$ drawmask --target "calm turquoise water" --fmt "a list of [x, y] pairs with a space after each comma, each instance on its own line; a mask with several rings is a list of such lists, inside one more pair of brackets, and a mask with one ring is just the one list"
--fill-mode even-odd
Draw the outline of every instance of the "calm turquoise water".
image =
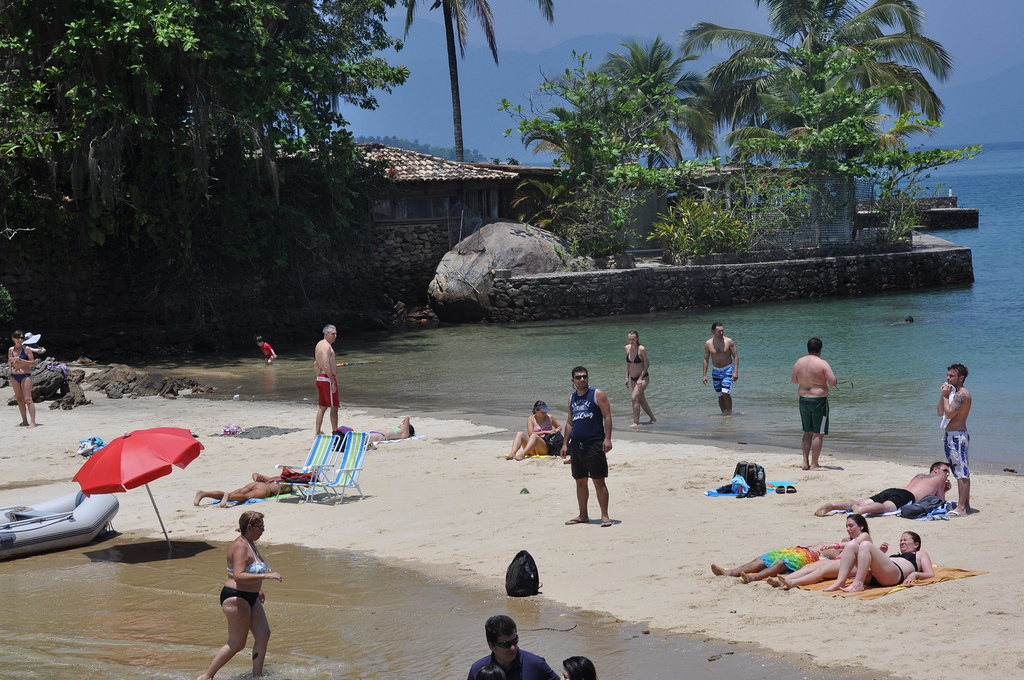
[[[1024, 465], [1017, 427], [1018, 411], [1024, 400], [1024, 286], [1017, 265], [1024, 253], [1024, 193], [1024, 144], [993, 145], [974, 160], [945, 169], [931, 178], [953, 189], [963, 206], [981, 209], [981, 228], [934, 233], [973, 250], [976, 283], [970, 286], [846, 299], [813, 300], [578, 321], [508, 326], [448, 326], [399, 333], [340, 338], [335, 346], [340, 361], [368, 362], [338, 369], [344, 403], [391, 406], [414, 413], [451, 411], [526, 416], [535, 398], [548, 401], [562, 420], [572, 366], [588, 365], [592, 383], [609, 393], [617, 429], [631, 423], [622, 349], [629, 329], [637, 328], [652, 360], [652, 382], [647, 395], [659, 421], [644, 430], [656, 435], [796, 447], [799, 437], [795, 390], [790, 381], [790, 367], [805, 351], [807, 339], [814, 334], [824, 340], [824, 356], [832, 365], [841, 383], [833, 395], [833, 420], [825, 451], [934, 459], [941, 456], [941, 440], [935, 408], [947, 365], [956, 362], [967, 364], [974, 403], [969, 421], [972, 460]], [[297, 338], [271, 339], [283, 360], [268, 370], [258, 363], [258, 355], [228, 361], [210, 356], [207, 366], [218, 370], [212, 380], [229, 395], [241, 392], [245, 398], [313, 399], [311, 357], [316, 334], [296, 345]], [[730, 420], [720, 417], [712, 389], [700, 383], [702, 348], [712, 322], [721, 320], [740, 351], [740, 377], [733, 396], [737, 415]], [[916, 323], [894, 325], [909, 314]]]

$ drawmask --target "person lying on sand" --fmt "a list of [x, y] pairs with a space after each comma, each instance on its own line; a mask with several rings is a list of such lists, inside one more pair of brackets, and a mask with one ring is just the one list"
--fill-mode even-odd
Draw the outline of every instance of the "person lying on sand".
[[[838, 575], [840, 567], [839, 557], [843, 548], [852, 543], [872, 542], [868, 530], [868, 525], [864, 517], [858, 514], [845, 516], [846, 529], [849, 537], [833, 544], [824, 544], [818, 548], [823, 559], [810, 563], [788, 575], [781, 574], [765, 579], [770, 585], [788, 590], [794, 587], [816, 583], [829, 578], [834, 578]], [[888, 550], [888, 545], [884, 543], [880, 546], [883, 551]]]
[[859, 514], [882, 514], [894, 511], [910, 503], [919, 502], [924, 496], [933, 495], [944, 500], [946, 492], [952, 487], [948, 479], [950, 472], [949, 466], [944, 460], [932, 463], [929, 474], [919, 473], [903, 489], [895, 488], [887, 489], [869, 498], [861, 500], [845, 499], [828, 502], [815, 511], [816, 516], [822, 517], [835, 510], [850, 510]]
[[415, 429], [410, 423], [410, 417], [406, 415], [401, 422], [400, 426], [387, 427], [384, 432], [378, 431], [370, 431], [370, 441], [374, 443], [386, 440], [398, 440], [410, 438], [415, 435]]
[[[784, 584], [777, 582], [784, 572], [792, 572], [801, 576], [814, 572], [820, 560], [826, 564], [841, 555], [841, 551], [849, 544], [870, 541], [870, 537], [867, 531], [867, 523], [861, 515], [852, 515], [846, 518], [847, 537], [838, 542], [828, 542], [771, 551], [748, 563], [736, 568], [727, 570], [715, 564], [710, 565], [713, 574], [740, 577], [744, 583], [765, 579], [778, 588]], [[838, 561], [834, 569], [828, 569], [833, 577], [839, 572]]]
[[282, 481], [282, 476], [269, 477], [255, 472], [252, 475], [253, 482], [233, 491], [227, 492], [217, 490], [207, 491], [200, 490], [196, 492], [193, 502], [194, 506], [199, 506], [201, 501], [207, 498], [219, 500], [220, 507], [226, 507], [229, 502], [243, 503], [251, 499], [261, 499], [279, 495], [281, 493], [290, 493], [292, 485]]

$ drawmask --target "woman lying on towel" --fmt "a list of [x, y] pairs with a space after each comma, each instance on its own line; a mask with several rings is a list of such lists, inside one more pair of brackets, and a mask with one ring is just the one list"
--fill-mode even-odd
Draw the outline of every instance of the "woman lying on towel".
[[[252, 476], [253, 482], [245, 486], [230, 492], [216, 490], [206, 491], [200, 490], [195, 493], [193, 504], [197, 507], [202, 500], [208, 498], [218, 500], [221, 507], [226, 507], [229, 502], [243, 503], [251, 499], [263, 499], [292, 491], [292, 486], [281, 476], [270, 477], [254, 472]], [[308, 475], [304, 481], [309, 481]]]
[[[839, 542], [775, 550], [767, 553], [755, 560], [729, 571], [712, 563], [711, 570], [717, 575], [726, 575], [740, 578], [745, 583], [765, 579], [775, 579], [787, 572], [804, 575], [816, 568], [822, 557], [827, 564], [835, 560], [829, 559], [839, 556], [844, 546], [855, 542], [870, 541], [866, 521], [860, 514], [845, 517], [848, 537]], [[835, 567], [829, 567], [833, 576], [838, 572], [838, 561]]]
[[[887, 556], [876, 546], [870, 543], [851, 544], [844, 548], [840, 562], [840, 568], [836, 583], [824, 589], [827, 593], [841, 589], [846, 592], [856, 592], [864, 590], [866, 585], [876, 585], [886, 587], [892, 587], [900, 584], [910, 585], [919, 578], [930, 578], [934, 576], [932, 561], [927, 552], [921, 550], [921, 538], [916, 532], [909, 532], [902, 533], [899, 544], [900, 554]], [[846, 587], [846, 580], [855, 568], [856, 574], [852, 583]]]
[[[846, 527], [848, 538], [833, 544], [823, 544], [818, 552], [823, 553], [822, 559], [808, 564], [789, 575], [780, 574], [776, 576], [767, 578], [767, 582], [774, 587], [781, 587], [787, 589], [798, 586], [816, 583], [826, 579], [834, 578], [838, 575], [840, 567], [839, 557], [844, 546], [853, 543], [871, 542], [868, 526], [865, 518], [859, 514], [852, 514], [845, 517]], [[888, 544], [884, 543], [880, 546], [883, 551], [888, 550]]]

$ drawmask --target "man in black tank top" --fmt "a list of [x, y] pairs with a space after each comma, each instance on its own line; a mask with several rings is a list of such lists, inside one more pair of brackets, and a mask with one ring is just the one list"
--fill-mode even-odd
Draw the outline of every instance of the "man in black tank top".
[[606, 455], [612, 448], [611, 436], [612, 426], [609, 400], [601, 389], [590, 387], [588, 372], [585, 367], [579, 366], [572, 370], [572, 379], [575, 391], [570, 397], [568, 406], [569, 412], [564, 431], [564, 442], [559, 455], [564, 459], [571, 452], [572, 475], [576, 482], [576, 494], [579, 507], [579, 516], [567, 521], [566, 525], [589, 523], [588, 507], [589, 495], [588, 477], [593, 482], [602, 517], [601, 527], [611, 527], [612, 522], [608, 513], [609, 494], [606, 483], [608, 468]]

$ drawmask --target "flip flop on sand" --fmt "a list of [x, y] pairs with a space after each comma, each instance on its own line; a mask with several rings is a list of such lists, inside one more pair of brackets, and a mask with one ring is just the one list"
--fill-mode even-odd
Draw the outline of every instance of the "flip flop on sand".
[[585, 519], [580, 517], [577, 517], [565, 522], [565, 525], [569, 525], [584, 524], [589, 523], [589, 519]]
[[603, 528], [607, 528], [612, 526], [613, 522], [609, 519], [610, 520], [603, 520], [601, 524], [602, 529]]
[[797, 489], [793, 486], [786, 486], [784, 487], [783, 487], [786, 494], [792, 494], [797, 493]]
[[948, 517], [965, 517], [968, 513], [964, 511], [957, 509], [953, 509], [946, 513]]

